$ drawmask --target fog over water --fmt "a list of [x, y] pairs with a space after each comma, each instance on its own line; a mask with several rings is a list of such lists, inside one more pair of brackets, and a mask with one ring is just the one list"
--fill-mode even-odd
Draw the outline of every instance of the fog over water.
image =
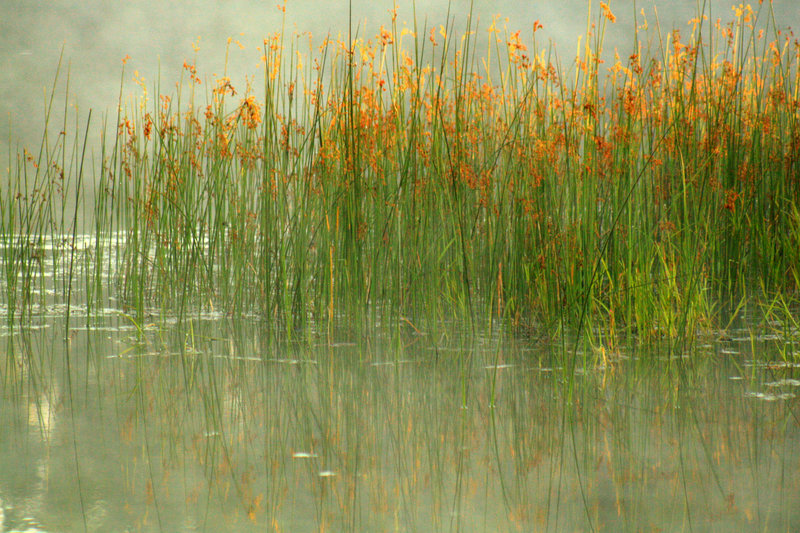
[[[136, 70], [151, 90], [160, 76], [161, 93], [172, 94], [185, 60], [195, 60], [200, 78], [209, 79], [223, 72], [228, 37], [241, 42], [243, 49], [232, 43], [228, 63], [228, 73], [235, 87], [243, 89], [246, 75], [259, 82], [264, 73], [259, 65], [264, 36], [280, 31], [283, 18], [275, 0], [184, 1], [136, 0], [125, 2], [94, 0], [0, 0], [0, 95], [0, 162], [6, 163], [10, 143], [14, 152], [24, 146], [35, 153], [41, 141], [45, 91], [52, 86], [60, 54], [63, 50], [62, 76], [57, 87], [56, 109], [63, 110], [67, 70], [69, 74], [70, 105], [76, 105], [84, 122], [89, 109], [93, 108], [93, 124], [99, 125], [103, 115], [115, 112], [119, 94], [123, 57], [130, 56], [125, 72], [123, 95], [134, 95], [142, 91], [131, 81]], [[585, 33], [589, 1], [564, 0], [556, 2], [544, 0], [506, 2], [475, 0], [472, 14], [484, 36], [494, 14], [506, 18], [509, 31], [521, 30], [524, 41], [530, 45], [533, 22], [539, 20], [544, 26], [536, 35], [539, 46], [552, 42], [565, 68], [570, 68], [578, 36]], [[644, 10], [652, 28], [655, 24], [657, 11], [663, 33], [677, 27], [688, 32], [687, 22], [704, 3], [693, 0], [646, 0], [638, 1], [609, 1], [618, 21], [607, 29], [605, 51], [618, 47], [622, 56], [629, 55], [633, 45], [634, 14]], [[286, 0], [285, 33], [310, 31], [317, 43], [326, 33], [347, 35], [350, 7], [348, 1], [306, 0]], [[416, 14], [418, 26], [446, 24], [448, 9], [455, 25], [462, 28], [472, 5], [466, 0], [417, 1]], [[360, 25], [362, 37], [373, 38], [382, 24], [389, 25], [392, 0], [352, 0], [353, 25]], [[771, 5], [779, 28], [800, 27], [800, 9], [796, 0], [777, 0]], [[712, 0], [704, 4], [710, 19], [730, 20], [732, 1]], [[414, 3], [407, 0], [397, 1], [398, 23], [413, 24]], [[769, 5], [764, 2], [762, 19], [769, 17]], [[595, 18], [600, 1], [591, 2]]]

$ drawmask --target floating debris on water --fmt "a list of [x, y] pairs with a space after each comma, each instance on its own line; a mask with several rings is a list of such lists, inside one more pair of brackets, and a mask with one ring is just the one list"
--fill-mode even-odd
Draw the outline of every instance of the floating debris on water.
[[800, 362], [778, 361], [768, 361], [764, 362], [758, 361], [758, 362], [750, 360], [745, 362], [745, 367], [749, 367], [764, 368], [771, 370], [792, 369], [800, 368]]
[[782, 379], [774, 382], [765, 383], [765, 386], [770, 387], [780, 387], [785, 386], [800, 387], [800, 380], [794, 379]]
[[744, 397], [754, 398], [770, 402], [780, 400], [787, 400], [792, 399], [796, 397], [796, 395], [792, 393], [786, 393], [776, 394], [757, 392], [746, 392]]
[[213, 356], [213, 358], [218, 359], [222, 359], [234, 361], [255, 362], [262, 362], [261, 358], [253, 356], [236, 356], [230, 355], [218, 354]]
[[182, 355], [180, 352], [146, 352], [142, 353], [128, 353], [114, 354], [106, 356], [106, 359], [123, 359], [146, 358], [165, 358]]
[[272, 358], [266, 360], [269, 362], [281, 364], [295, 365], [304, 364], [316, 364], [316, 361], [312, 360], [287, 359], [286, 359], [287, 358]]
[[335, 472], [328, 470], [324, 470], [318, 473], [319, 477], [325, 478], [326, 477], [333, 477], [337, 475]]
[[336, 348], [353, 347], [357, 346], [357, 343], [353, 342], [334, 342], [332, 343], [322, 343], [315, 345], [318, 347]]
[[308, 452], [293, 452], [292, 454], [292, 458], [299, 459], [305, 459], [314, 458], [318, 457], [317, 454]]

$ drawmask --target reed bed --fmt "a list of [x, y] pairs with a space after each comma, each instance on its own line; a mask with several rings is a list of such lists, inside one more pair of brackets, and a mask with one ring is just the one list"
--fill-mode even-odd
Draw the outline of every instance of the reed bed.
[[[79, 282], [89, 309], [102, 310], [113, 296], [134, 319], [154, 309], [180, 316], [199, 307], [234, 316], [258, 314], [290, 336], [308, 327], [365, 331], [380, 324], [422, 330], [449, 320], [481, 328], [500, 323], [552, 332], [578, 329], [614, 342], [615, 335], [686, 338], [752, 301], [793, 302], [797, 291], [800, 242], [798, 197], [800, 43], [775, 23], [768, 4], [734, 8], [730, 22], [708, 20], [702, 13], [683, 30], [665, 31], [639, 15], [629, 52], [603, 50], [603, 34], [616, 17], [606, 4], [587, 17], [587, 31], [573, 57], [537, 43], [539, 25], [514, 33], [495, 21], [486, 29], [469, 22], [463, 35], [448, 27], [402, 26], [395, 12], [375, 34], [325, 40], [318, 46], [306, 35], [273, 34], [264, 39], [261, 88], [226, 78], [207, 78], [187, 60], [181, 84], [171, 95], [143, 84], [137, 101], [121, 101], [117, 117], [103, 121], [100, 149], [87, 146], [91, 120], [62, 125], [60, 135], [45, 135], [38, 154], [24, 150], [11, 165], [0, 208], [4, 300], [11, 321], [37, 304], [67, 297]], [[79, 232], [95, 236], [76, 260], [75, 238]], [[40, 287], [50, 270], [56, 283], [55, 296]], [[49, 254], [38, 253], [47, 237], [62, 244]]]

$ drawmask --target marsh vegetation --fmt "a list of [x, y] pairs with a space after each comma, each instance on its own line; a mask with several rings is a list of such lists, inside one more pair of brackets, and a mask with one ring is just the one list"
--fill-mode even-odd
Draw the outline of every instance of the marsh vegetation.
[[0, 528], [5, 532], [29, 526], [49, 530], [303, 530], [686, 530], [748, 527], [785, 531], [800, 520], [797, 483], [798, 289], [800, 257], [800, 42], [775, 21], [768, 4], [735, 7], [729, 21], [698, 16], [683, 30], [666, 31], [639, 13], [629, 52], [603, 50], [603, 33], [616, 17], [601, 1], [573, 57], [537, 41], [538, 22], [524, 34], [495, 19], [488, 27], [405, 24], [395, 9], [382, 27], [316, 43], [308, 34], [271, 33], [263, 41], [261, 77], [239, 81], [201, 73], [197, 60], [186, 60], [180, 84], [169, 92], [141, 81], [136, 99], [121, 97], [129, 74], [123, 59], [119, 109], [74, 116], [50, 93], [41, 145], [10, 157], [0, 201], [0, 298], [3, 320], [2, 394], [0, 464], [23, 463], [0, 479]]

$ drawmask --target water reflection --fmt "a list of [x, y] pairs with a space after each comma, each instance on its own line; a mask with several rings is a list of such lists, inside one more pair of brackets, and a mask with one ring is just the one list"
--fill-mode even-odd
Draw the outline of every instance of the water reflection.
[[548, 356], [548, 348], [495, 339], [439, 346], [434, 357], [420, 339], [375, 339], [347, 345], [274, 344], [254, 323], [194, 320], [190, 330], [149, 330], [140, 338], [116, 329], [125, 319], [110, 318], [98, 331], [76, 330], [70, 345], [71, 373], [66, 375], [62, 323], [4, 338], [6, 369], [12, 357], [31, 361], [27, 371], [4, 373], [0, 419], [0, 487], [2, 530], [83, 531], [163, 530], [398, 531], [589, 531], [787, 529], [800, 519], [800, 482], [794, 474], [800, 455], [796, 398], [761, 401], [752, 392], [778, 395], [797, 390], [797, 369], [771, 370], [765, 365], [739, 373], [753, 353], [722, 357], [698, 357], [679, 365], [654, 364], [643, 354], [627, 354], [608, 367], [571, 374]]

